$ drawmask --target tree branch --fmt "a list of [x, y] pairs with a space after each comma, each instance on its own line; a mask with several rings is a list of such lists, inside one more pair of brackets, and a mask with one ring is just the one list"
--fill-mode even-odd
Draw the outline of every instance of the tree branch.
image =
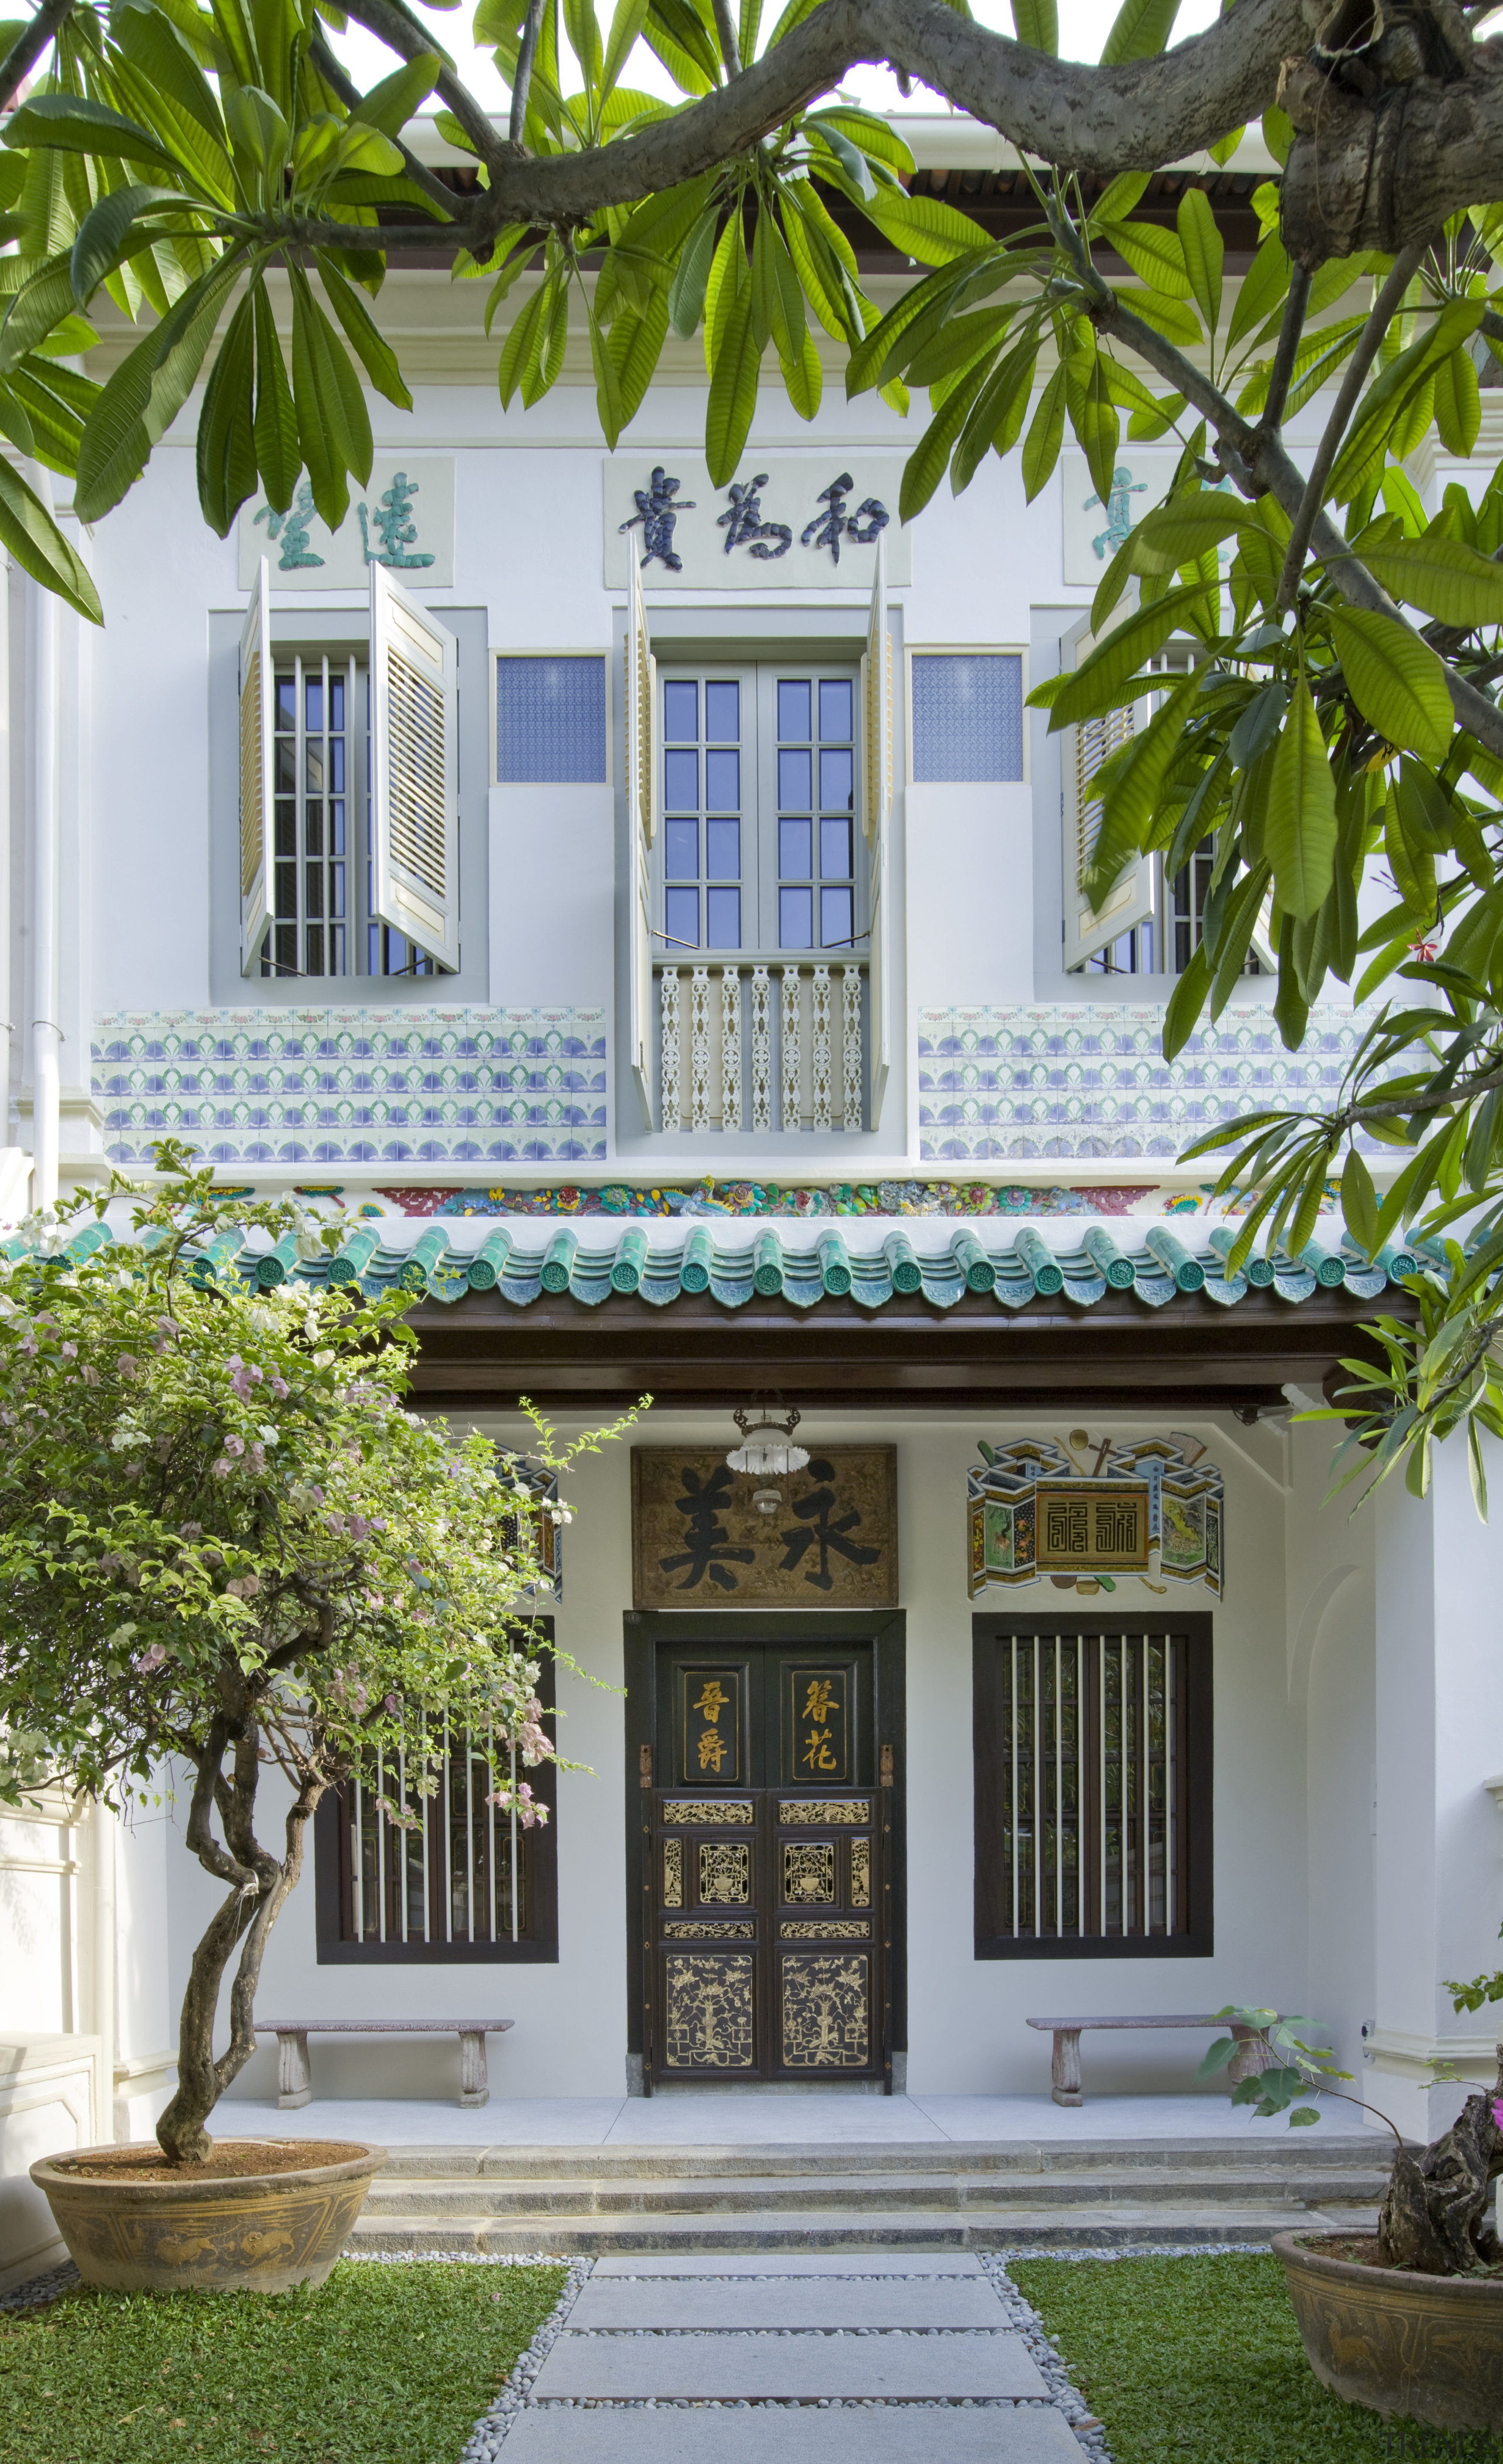
[[712, 0], [712, 10], [728, 78], [734, 78], [742, 74], [743, 66], [740, 55], [737, 28], [730, 7], [730, 0]]
[[1279, 432], [1299, 343], [1303, 331], [1312, 277], [1303, 267], [1294, 267], [1264, 407], [1258, 425], [1263, 431], [1275, 435]]
[[[316, 34], [309, 44], [309, 58], [318, 74], [352, 113], [363, 99], [359, 90], [321, 36]], [[447, 218], [454, 218], [456, 196], [398, 139], [394, 141], [403, 156], [407, 177], [444, 209]]]
[[[511, 164], [513, 158], [510, 146], [497, 137], [489, 116], [469, 93], [449, 63], [442, 67], [434, 89], [459, 122], [479, 157], [492, 172]], [[403, 59], [410, 60], [434, 53], [436, 46], [431, 33], [393, 0], [358, 0], [345, 12], [366, 27]]]
[[1292, 606], [1315, 525], [1323, 504], [1328, 477], [1373, 360], [1429, 244], [1422, 240], [1402, 252], [1385, 280], [1343, 372], [1338, 395], [1318, 445], [1293, 524], [1275, 601], [1275, 615], [1280, 621]]
[[540, 31], [543, 0], [529, 0], [511, 100], [509, 141], [518, 150], [524, 147], [526, 117], [533, 71]]
[[52, 42], [62, 24], [72, 12], [76, 0], [43, 0], [43, 4], [26, 25], [0, 64], [0, 112], [10, 108], [22, 82]]

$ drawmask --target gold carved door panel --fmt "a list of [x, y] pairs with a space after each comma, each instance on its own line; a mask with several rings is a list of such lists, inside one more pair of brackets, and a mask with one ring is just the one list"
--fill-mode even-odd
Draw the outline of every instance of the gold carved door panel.
[[790, 1648], [771, 1644], [728, 1650], [662, 1647], [657, 1674], [657, 1738], [650, 1785], [643, 1952], [651, 2043], [645, 2065], [648, 2085], [681, 2079], [807, 2079], [886, 2076], [884, 1809], [875, 1756], [870, 1647]]

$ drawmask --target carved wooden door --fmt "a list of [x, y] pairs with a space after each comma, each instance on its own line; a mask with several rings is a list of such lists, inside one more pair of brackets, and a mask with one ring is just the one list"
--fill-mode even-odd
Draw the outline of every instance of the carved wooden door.
[[651, 2043], [644, 2047], [644, 2081], [766, 2079], [890, 2079], [885, 1846], [889, 1808], [875, 1743], [872, 1644], [863, 1641], [695, 1643], [659, 1643], [656, 1663], [648, 1852], [644, 1860], [643, 1980]]

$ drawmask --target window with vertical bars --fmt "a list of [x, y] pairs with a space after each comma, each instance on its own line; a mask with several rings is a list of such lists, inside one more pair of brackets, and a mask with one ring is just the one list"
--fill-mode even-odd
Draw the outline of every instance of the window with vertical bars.
[[1209, 1617], [1153, 1620], [977, 1617], [974, 1627], [974, 1766], [976, 1819], [976, 1954], [981, 1957], [1210, 1955], [1211, 1941], [1211, 1645]]
[[[549, 1821], [528, 1829], [490, 1800], [512, 1773], [505, 1741], [464, 1732], [440, 1715], [431, 1722], [428, 1770], [437, 1786], [425, 1794], [418, 1771], [402, 1759], [382, 1764], [373, 1775], [328, 1793], [315, 1820], [319, 1964], [524, 1962], [557, 1959], [554, 1765], [515, 1769], [549, 1811]], [[538, 1692], [552, 1734], [553, 1661], [542, 1653]]]

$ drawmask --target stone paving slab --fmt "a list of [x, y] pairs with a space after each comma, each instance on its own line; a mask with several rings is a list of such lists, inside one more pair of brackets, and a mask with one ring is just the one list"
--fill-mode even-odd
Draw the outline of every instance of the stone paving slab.
[[685, 2335], [592, 2334], [568, 2328], [555, 2341], [531, 2390], [535, 2403], [553, 2398], [668, 2399], [864, 2399], [1045, 2398], [1047, 2386], [1018, 2334], [1003, 2331], [948, 2336], [915, 2334], [858, 2335], [709, 2333]]
[[858, 2248], [841, 2252], [773, 2252], [756, 2250], [729, 2254], [689, 2253], [681, 2258], [647, 2254], [598, 2258], [590, 2279], [624, 2277], [818, 2276], [863, 2277], [885, 2275], [922, 2277], [981, 2277], [984, 2273], [976, 2256], [963, 2252], [880, 2252]]
[[915, 2282], [893, 2279], [861, 2282], [818, 2276], [762, 2282], [738, 2279], [587, 2282], [569, 2316], [570, 2330], [938, 2330], [1004, 2329], [1010, 2321], [986, 2279], [932, 2277]]
[[539, 2408], [521, 2412], [503, 2448], [504, 2464], [1082, 2464], [1082, 2450], [1058, 2411], [1035, 2406], [911, 2411], [758, 2406], [749, 2411], [664, 2409], [624, 2410]]

